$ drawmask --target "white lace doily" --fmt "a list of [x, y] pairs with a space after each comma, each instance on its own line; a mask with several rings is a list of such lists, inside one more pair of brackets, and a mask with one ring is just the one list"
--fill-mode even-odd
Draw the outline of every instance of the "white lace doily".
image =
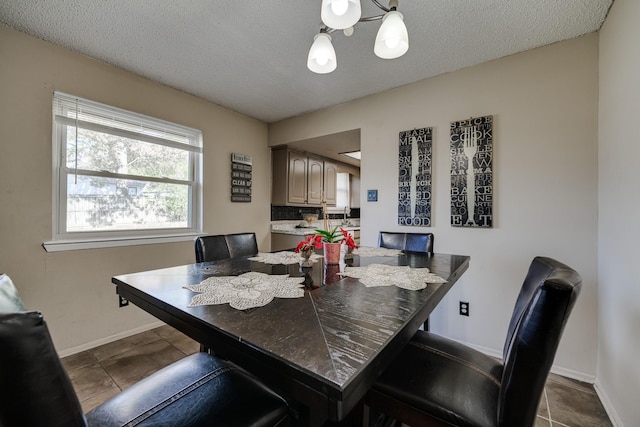
[[[282, 252], [268, 253], [258, 253], [257, 256], [251, 257], [247, 259], [254, 261], [257, 261], [268, 264], [282, 264], [286, 265], [299, 263], [302, 257], [299, 253], [288, 251], [280, 251]], [[310, 258], [311, 262], [316, 262], [321, 256], [317, 254], [313, 253]]]
[[197, 293], [191, 300], [189, 307], [230, 303], [231, 307], [241, 310], [263, 306], [272, 301], [275, 297], [282, 298], [298, 298], [304, 296], [303, 282], [305, 277], [296, 277], [292, 278], [287, 275], [270, 275], [258, 272], [248, 272], [237, 276], [231, 276], [209, 277], [197, 285], [188, 285], [183, 287]]
[[384, 248], [378, 247], [360, 247], [354, 250], [354, 254], [358, 254], [362, 257], [371, 257], [386, 256], [390, 257], [402, 255], [402, 250]]
[[420, 290], [426, 288], [427, 283], [446, 283], [446, 280], [432, 273], [426, 268], [411, 268], [408, 266], [392, 266], [380, 264], [373, 264], [363, 267], [346, 267], [345, 271], [337, 274], [344, 276], [356, 278], [367, 287], [390, 286], [394, 285], [398, 287], [410, 290]]

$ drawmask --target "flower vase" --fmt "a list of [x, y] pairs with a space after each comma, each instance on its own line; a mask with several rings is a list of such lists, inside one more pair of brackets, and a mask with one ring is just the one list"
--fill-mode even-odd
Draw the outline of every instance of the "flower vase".
[[328, 285], [338, 282], [342, 278], [337, 274], [340, 273], [340, 264], [325, 264], [323, 274], [323, 284]]
[[304, 250], [300, 251], [301, 258], [300, 262], [300, 266], [303, 267], [311, 267], [313, 263], [310, 259], [311, 256], [313, 252], [313, 250], [309, 249], [311, 250]]
[[340, 260], [340, 252], [341, 242], [333, 243], [323, 242], [323, 251], [325, 264], [339, 264]]

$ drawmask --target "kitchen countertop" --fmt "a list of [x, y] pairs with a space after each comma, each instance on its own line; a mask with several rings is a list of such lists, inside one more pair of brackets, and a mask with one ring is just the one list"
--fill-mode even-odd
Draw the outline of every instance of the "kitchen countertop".
[[[303, 236], [306, 235], [314, 234], [316, 229], [322, 229], [325, 223], [322, 220], [311, 223], [311, 227], [295, 227], [301, 223], [301, 221], [275, 221], [271, 223], [271, 232], [274, 233], [297, 235]], [[348, 231], [353, 231], [360, 230], [359, 219], [351, 219], [347, 225], [342, 225], [342, 220], [331, 220], [331, 227], [339, 226]]]

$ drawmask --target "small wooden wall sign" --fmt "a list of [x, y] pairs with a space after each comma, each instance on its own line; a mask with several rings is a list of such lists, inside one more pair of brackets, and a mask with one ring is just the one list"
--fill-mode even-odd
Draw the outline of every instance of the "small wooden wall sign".
[[252, 178], [252, 160], [251, 156], [237, 153], [232, 153], [231, 158], [232, 162], [231, 179], [231, 202], [251, 202]]

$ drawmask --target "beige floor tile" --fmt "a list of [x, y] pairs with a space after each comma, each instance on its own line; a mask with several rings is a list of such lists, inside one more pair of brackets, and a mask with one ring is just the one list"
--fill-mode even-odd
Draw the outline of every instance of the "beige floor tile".
[[93, 354], [89, 351], [85, 351], [80, 353], [63, 358], [62, 361], [63, 366], [68, 373], [77, 369], [85, 367], [96, 363], [98, 361]]
[[113, 390], [120, 391], [117, 385], [100, 364], [96, 362], [94, 364], [69, 371], [67, 371], [78, 398], [81, 402], [106, 392]]
[[97, 347], [91, 350], [90, 351], [98, 361], [101, 361], [144, 345], [150, 343], [155, 342], [161, 339], [154, 331], [147, 331], [142, 333], [138, 334], [107, 344]]
[[565, 377], [552, 373], [548, 375], [547, 383], [554, 383], [572, 388], [578, 390], [590, 393], [594, 391], [593, 385], [588, 383]]
[[610, 427], [612, 426], [604, 409], [595, 392], [592, 388], [586, 391], [559, 383], [555, 381], [551, 381], [547, 383], [546, 389], [548, 398], [551, 420], [555, 423], [560, 423], [572, 427]]
[[547, 397], [544, 390], [540, 398], [540, 403], [539, 403], [537, 415], [538, 415], [544, 418], [549, 419], [549, 414], [547, 402]]
[[194, 354], [200, 350], [200, 344], [184, 334], [169, 325], [167, 325], [154, 329], [153, 331], [180, 350], [186, 355]]
[[113, 388], [108, 390], [104, 392], [94, 396], [88, 399], [81, 401], [81, 405], [84, 413], [86, 413], [103, 403], [110, 398], [116, 395], [122, 391], [117, 387]]
[[535, 427], [551, 427], [551, 422], [546, 418], [540, 417], [542, 416], [537, 416], [536, 419], [534, 426]]
[[105, 360], [100, 361], [102, 365], [115, 382], [120, 388], [125, 389], [137, 382], [168, 365], [184, 357], [186, 355], [165, 340], [159, 340], [148, 344], [139, 346]]

